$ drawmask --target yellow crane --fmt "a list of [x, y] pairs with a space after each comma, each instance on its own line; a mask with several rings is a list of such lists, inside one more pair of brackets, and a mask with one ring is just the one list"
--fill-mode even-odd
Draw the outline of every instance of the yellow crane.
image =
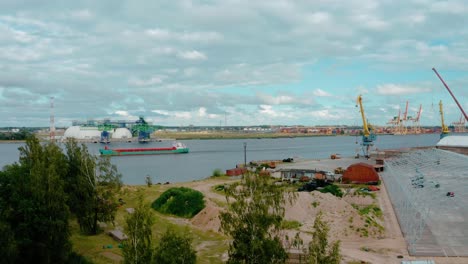
[[439, 105], [440, 109], [441, 121], [441, 133], [440, 138], [442, 138], [448, 135], [449, 134], [449, 130], [447, 126], [445, 125], [444, 120], [443, 107], [442, 100], [440, 100]]
[[363, 121], [363, 133], [362, 140], [363, 152], [365, 157], [369, 157], [369, 150], [371, 146], [373, 146], [375, 139], [376, 141], [376, 136], [373, 130], [373, 126], [369, 124], [365, 116], [364, 108], [362, 102], [362, 97], [360, 94], [357, 99], [357, 104], [359, 105], [362, 119]]

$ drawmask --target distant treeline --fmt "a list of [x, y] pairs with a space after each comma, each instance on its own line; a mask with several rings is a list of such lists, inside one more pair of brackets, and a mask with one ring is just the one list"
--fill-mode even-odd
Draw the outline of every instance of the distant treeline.
[[22, 129], [18, 132], [0, 132], [0, 140], [26, 140], [26, 138], [32, 134], [32, 131], [26, 129]]

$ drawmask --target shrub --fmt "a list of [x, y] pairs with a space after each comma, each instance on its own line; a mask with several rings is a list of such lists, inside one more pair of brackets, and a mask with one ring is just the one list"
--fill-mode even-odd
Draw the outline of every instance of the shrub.
[[336, 185], [329, 185], [327, 186], [321, 190], [320, 191], [320, 192], [325, 193], [330, 193], [334, 195], [334, 196], [341, 197], [343, 196], [343, 193], [340, 188]]
[[223, 176], [223, 174], [221, 170], [222, 169], [215, 169], [212, 173], [212, 177], [218, 177]]
[[158, 198], [152, 203], [152, 208], [159, 212], [166, 214], [170, 214], [182, 217], [190, 218], [192, 217], [202, 210], [205, 206], [204, 198], [202, 193], [198, 191], [189, 188], [182, 187], [178, 188], [171, 188], [166, 191]]

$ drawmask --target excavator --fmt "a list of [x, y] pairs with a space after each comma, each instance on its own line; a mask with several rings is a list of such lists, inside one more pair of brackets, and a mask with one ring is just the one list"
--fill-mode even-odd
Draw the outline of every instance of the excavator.
[[440, 100], [439, 104], [441, 119], [441, 129], [440, 140], [449, 134], [449, 130], [447, 126], [445, 125], [444, 120], [443, 107], [442, 100]]
[[375, 141], [377, 137], [375, 133], [372, 125], [368, 123], [365, 114], [362, 102], [362, 97], [360, 94], [357, 99], [357, 104], [359, 105], [362, 118], [363, 122], [363, 128], [362, 143], [362, 147], [363, 153], [366, 158], [369, 158], [369, 149], [374, 145], [374, 141]]

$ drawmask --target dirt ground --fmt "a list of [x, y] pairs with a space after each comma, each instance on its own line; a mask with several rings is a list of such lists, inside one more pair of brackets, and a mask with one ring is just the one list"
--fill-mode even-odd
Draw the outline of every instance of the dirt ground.
[[[442, 264], [455, 264], [468, 263], [468, 258], [461, 258], [409, 257], [406, 247], [406, 243], [403, 237], [395, 214], [384, 185], [382, 185], [380, 191], [376, 192], [376, 199], [366, 196], [357, 196], [349, 194], [341, 199], [330, 194], [325, 194], [315, 191], [311, 193], [299, 192], [296, 201], [292, 204], [286, 206], [285, 220], [296, 220], [303, 225], [297, 230], [288, 230], [284, 232], [291, 238], [298, 230], [306, 245], [310, 240], [312, 228], [316, 215], [321, 211], [324, 215], [324, 220], [330, 225], [330, 240], [340, 240], [343, 263], [353, 262], [385, 264], [401, 263], [402, 260], [425, 260], [430, 259]], [[232, 182], [232, 180], [211, 180], [187, 183], [183, 185], [201, 191], [206, 197], [206, 208], [189, 221], [192, 225], [206, 231], [210, 230], [215, 232], [219, 232], [220, 223], [219, 214], [225, 202], [224, 196], [213, 191], [212, 186]], [[372, 217], [376, 224], [382, 226], [383, 230], [366, 222], [366, 216], [360, 214], [356, 207], [363, 207], [373, 204], [379, 205], [382, 212], [382, 217]]]

